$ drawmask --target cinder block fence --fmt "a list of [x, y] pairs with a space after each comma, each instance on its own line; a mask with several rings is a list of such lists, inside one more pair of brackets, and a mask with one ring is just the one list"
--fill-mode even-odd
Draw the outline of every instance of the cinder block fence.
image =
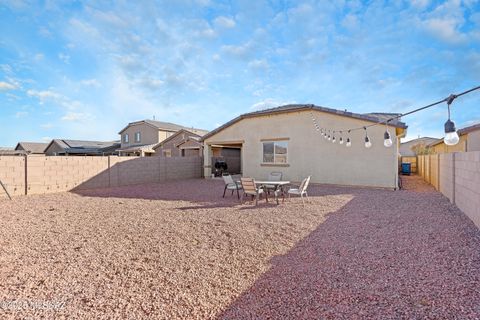
[[[83, 156], [41, 156], [31, 155], [29, 156], [0, 156], [0, 179], [6, 187], [11, 196], [48, 193], [68, 191], [74, 189], [87, 189], [157, 182], [174, 179], [202, 178], [202, 157], [174, 157], [170, 158], [158, 157], [127, 157], [109, 156], [105, 157]], [[0, 199], [4, 192], [0, 187]]]
[[443, 194], [462, 211], [480, 228], [480, 150], [473, 152], [463, 152], [434, 155], [418, 156], [418, 171], [421, 176]]

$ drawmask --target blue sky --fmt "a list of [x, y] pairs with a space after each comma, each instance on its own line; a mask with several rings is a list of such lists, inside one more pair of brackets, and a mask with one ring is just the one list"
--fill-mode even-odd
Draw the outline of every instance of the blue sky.
[[[38, 141], [57, 138], [107, 140], [118, 139], [118, 131], [131, 121], [150, 118], [208, 129], [212, 129], [242, 113], [288, 103], [309, 103], [356, 112], [404, 112], [480, 84], [480, 3], [474, 0], [437, 2], [426, 0], [398, 1], [215, 1], [211, 0], [131, 1], [0, 1], [0, 146], [14, 146], [17, 141]], [[409, 125], [409, 139], [422, 135], [441, 137], [447, 107], [443, 105], [402, 119]], [[455, 100], [451, 115], [458, 128], [480, 121], [480, 91]]]

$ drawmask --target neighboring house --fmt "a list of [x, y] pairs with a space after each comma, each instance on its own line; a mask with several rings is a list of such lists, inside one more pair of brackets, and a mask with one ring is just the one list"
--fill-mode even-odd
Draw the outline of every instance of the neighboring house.
[[18, 150], [25, 151], [26, 154], [44, 154], [44, 152], [49, 143], [29, 142], [18, 142], [18, 143], [15, 148], [15, 150]]
[[[371, 115], [359, 114], [312, 105], [295, 104], [244, 114], [230, 121], [202, 137], [204, 144], [204, 177], [211, 177], [213, 146], [235, 147], [240, 149], [242, 172], [243, 176], [265, 179], [271, 171], [283, 172], [283, 179], [298, 182], [310, 175], [312, 182], [319, 183], [394, 188], [398, 187], [398, 155], [399, 139], [405, 135], [407, 126], [403, 122], [396, 120], [391, 121], [388, 126], [393, 143], [392, 147], [386, 148], [383, 144], [384, 133], [387, 127], [383, 124], [367, 128], [367, 132], [373, 147], [366, 149], [365, 144], [365, 131], [362, 127], [383, 121], [384, 118]], [[337, 142], [339, 138], [338, 131], [353, 128], [360, 128], [349, 133], [344, 131], [342, 136], [345, 141], [348, 136], [352, 142], [351, 147], [325, 140], [316, 129], [311, 118], [313, 114], [320, 126], [337, 132]]]
[[439, 154], [444, 153], [459, 152], [480, 151], [480, 123], [460, 129], [457, 132], [459, 136], [460, 140], [457, 144], [453, 146], [449, 146], [444, 143], [442, 138], [436, 141], [429, 144], [429, 148], [433, 149], [433, 153]]
[[48, 145], [45, 149], [45, 154], [49, 156], [58, 156], [62, 155], [75, 156], [86, 156], [84, 155], [99, 156], [116, 155], [119, 153], [117, 151], [120, 147], [120, 143], [117, 141], [110, 141], [106, 142], [100, 141], [89, 141], [75, 140], [53, 139]]
[[11, 156], [26, 155], [26, 152], [22, 150], [16, 150], [12, 148], [8, 147], [0, 147], [0, 156]]
[[419, 138], [411, 140], [406, 142], [402, 142], [399, 150], [400, 156], [407, 157], [414, 157], [417, 155], [415, 151], [416, 146], [417, 148], [422, 146], [426, 148], [428, 147], [428, 145], [434, 142], [436, 142], [440, 139], [429, 137], [419, 137]]
[[121, 139], [121, 148], [119, 149], [120, 155], [133, 156], [150, 156], [155, 153], [154, 146], [176, 133], [178, 131], [184, 129], [201, 136], [207, 133], [209, 131], [193, 128], [189, 128], [179, 125], [171, 123], [152, 120], [140, 120], [142, 121], [131, 122], [119, 132]]
[[203, 144], [198, 140], [202, 137], [197, 134], [184, 129], [181, 129], [152, 148], [155, 150], [155, 155], [163, 157], [182, 157], [199, 156], [203, 156]]

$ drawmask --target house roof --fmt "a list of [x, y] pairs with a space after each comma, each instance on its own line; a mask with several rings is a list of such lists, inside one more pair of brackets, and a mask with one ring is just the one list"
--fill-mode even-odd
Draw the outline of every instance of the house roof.
[[163, 145], [168, 142], [174, 139], [181, 134], [184, 133], [188, 135], [188, 137], [199, 139], [201, 136], [197, 134], [185, 129], [181, 129], [169, 137], [160, 142], [156, 144], [153, 148], [155, 150]]
[[143, 151], [144, 152], [155, 153], [155, 150], [153, 149], [156, 144], [147, 144], [143, 145], [139, 145], [131, 146], [119, 149], [117, 149], [117, 151], [126, 152], [139, 152]]
[[54, 143], [64, 149], [66, 153], [81, 153], [79, 154], [88, 153], [101, 153], [105, 152], [110, 149], [114, 150], [121, 146], [119, 141], [97, 141], [75, 140], [57, 139], [53, 139], [48, 145], [45, 149], [46, 150]]
[[[390, 117], [386, 117], [387, 113], [379, 113], [361, 114], [345, 111], [309, 104], [291, 104], [277, 107], [243, 114], [233, 119], [221, 126], [211, 131], [202, 137], [201, 140], [204, 140], [210, 137], [226, 128], [243, 119], [267, 115], [279, 114], [307, 110], [314, 110], [327, 113], [373, 122], [377, 123], [382, 122], [399, 114], [390, 114]], [[407, 128], [406, 124], [398, 120], [392, 120], [389, 124], [389, 126], [405, 129]]]
[[[458, 130], [457, 131], [458, 135], [461, 136], [469, 133], [475, 131], [480, 130], [480, 123], [479, 123], [466, 127], [462, 128]], [[434, 146], [439, 144], [443, 142], [443, 138], [442, 138], [430, 143], [429, 146]]]
[[45, 149], [49, 144], [50, 143], [30, 142], [18, 142], [17, 147], [16, 145], [15, 150], [19, 150], [19, 148], [21, 148], [27, 152], [29, 153], [38, 154], [43, 154]]
[[399, 150], [400, 155], [405, 156], [414, 156], [416, 155], [414, 151], [413, 152], [412, 147], [422, 144], [426, 145], [424, 146], [429, 146], [431, 142], [432, 143], [435, 142], [440, 139], [430, 137], [422, 137], [414, 139], [404, 142], [403, 141], [400, 145]]
[[127, 126], [122, 129], [119, 133], [120, 134], [123, 132], [132, 125], [147, 124], [154, 127], [158, 129], [161, 129], [167, 131], [176, 131], [184, 129], [191, 131], [197, 132], [201, 135], [206, 134], [209, 130], [205, 130], [196, 128], [190, 128], [176, 124], [172, 123], [146, 119], [147, 120], [142, 120], [129, 123]]

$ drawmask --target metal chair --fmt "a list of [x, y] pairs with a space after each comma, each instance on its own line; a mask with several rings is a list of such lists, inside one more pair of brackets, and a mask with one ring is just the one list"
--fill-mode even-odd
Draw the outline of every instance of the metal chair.
[[303, 179], [303, 180], [298, 188], [290, 188], [288, 191], [288, 195], [289, 199], [292, 194], [297, 195], [298, 195], [301, 197], [303, 205], [305, 204], [304, 199], [304, 194], [307, 199], [308, 199], [308, 195], [307, 190], [310, 180], [311, 177], [309, 175], [307, 178]]
[[237, 198], [240, 199], [239, 190], [242, 189], [242, 186], [236, 183], [233, 179], [231, 175], [224, 175], [222, 177], [224, 181], [225, 185], [223, 196], [224, 199], [225, 195], [225, 194], [227, 190], [231, 190], [232, 194], [231, 192], [232, 196], [235, 189], [237, 193]]

